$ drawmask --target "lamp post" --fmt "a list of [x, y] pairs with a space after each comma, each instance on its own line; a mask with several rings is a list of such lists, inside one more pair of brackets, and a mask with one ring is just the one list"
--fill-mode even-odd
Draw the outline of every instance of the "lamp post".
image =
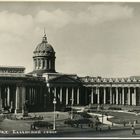
[[56, 124], [55, 119], [55, 109], [56, 107], [55, 106], [57, 102], [56, 103], [56, 98], [53, 99], [54, 109], [54, 117], [53, 130], [57, 129], [56, 128], [56, 125], [55, 122]]

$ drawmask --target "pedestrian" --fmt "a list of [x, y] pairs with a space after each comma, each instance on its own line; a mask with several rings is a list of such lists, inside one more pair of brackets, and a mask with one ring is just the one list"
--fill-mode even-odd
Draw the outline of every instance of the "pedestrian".
[[77, 122], [77, 127], [79, 127], [79, 124]]
[[33, 128], [33, 125], [31, 123], [30, 130], [34, 129]]
[[57, 119], [59, 116], [59, 114], [57, 114]]
[[126, 122], [124, 121], [123, 123], [125, 128]]
[[109, 120], [107, 115], [107, 122]]
[[100, 130], [99, 128], [100, 132], [102, 131], [102, 127], [100, 125]]
[[135, 128], [132, 124], [131, 130], [132, 128], [132, 135], [136, 135]]
[[109, 131], [111, 128], [109, 124], [108, 129]]
[[112, 125], [113, 127], [113, 123], [112, 121]]
[[81, 123], [81, 128], [83, 128], [83, 127]]
[[95, 128], [97, 132], [98, 128], [98, 127], [96, 126]]

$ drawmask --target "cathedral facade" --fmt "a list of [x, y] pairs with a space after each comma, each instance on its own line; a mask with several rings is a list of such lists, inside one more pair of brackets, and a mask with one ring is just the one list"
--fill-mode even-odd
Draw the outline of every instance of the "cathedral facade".
[[3, 67], [5, 66], [0, 67], [0, 110], [2, 111], [8, 109], [10, 112], [15, 113], [23, 112], [26, 103], [28, 104], [28, 108], [29, 112], [46, 111], [51, 110], [53, 106], [53, 101], [55, 97], [56, 101], [56, 105], [57, 109], [67, 106], [71, 105], [76, 106], [83, 106], [91, 104], [104, 105], [108, 104], [109, 105], [121, 105], [136, 106], [140, 105], [140, 77], [136, 77], [118, 78], [113, 78], [91, 77], [88, 76], [84, 77], [79, 77], [75, 74], [68, 74], [60, 73], [55, 70], [55, 58], [56, 60], [55, 52], [51, 44], [49, 44], [46, 35], [44, 35], [42, 41], [38, 44], [33, 53], [33, 62], [34, 68], [32, 72], [25, 74], [25, 67]]

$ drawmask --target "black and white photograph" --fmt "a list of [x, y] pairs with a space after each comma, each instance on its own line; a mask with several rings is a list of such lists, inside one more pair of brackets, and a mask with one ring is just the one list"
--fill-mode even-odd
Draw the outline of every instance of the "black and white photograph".
[[140, 138], [140, 2], [122, 2], [72, 1], [4, 1], [0, 1], [0, 138], [32, 138], [37, 139], [42, 138], [47, 139], [51, 138], [60, 139], [64, 138], [73, 139], [81, 139], [134, 138]]

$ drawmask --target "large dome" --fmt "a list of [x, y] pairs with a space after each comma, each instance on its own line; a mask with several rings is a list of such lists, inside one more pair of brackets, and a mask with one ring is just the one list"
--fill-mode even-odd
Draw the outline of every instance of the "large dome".
[[51, 54], [51, 56], [55, 54], [55, 52], [51, 44], [48, 43], [46, 35], [44, 35], [44, 36], [41, 43], [38, 44], [34, 52], [34, 56], [50, 56]]

